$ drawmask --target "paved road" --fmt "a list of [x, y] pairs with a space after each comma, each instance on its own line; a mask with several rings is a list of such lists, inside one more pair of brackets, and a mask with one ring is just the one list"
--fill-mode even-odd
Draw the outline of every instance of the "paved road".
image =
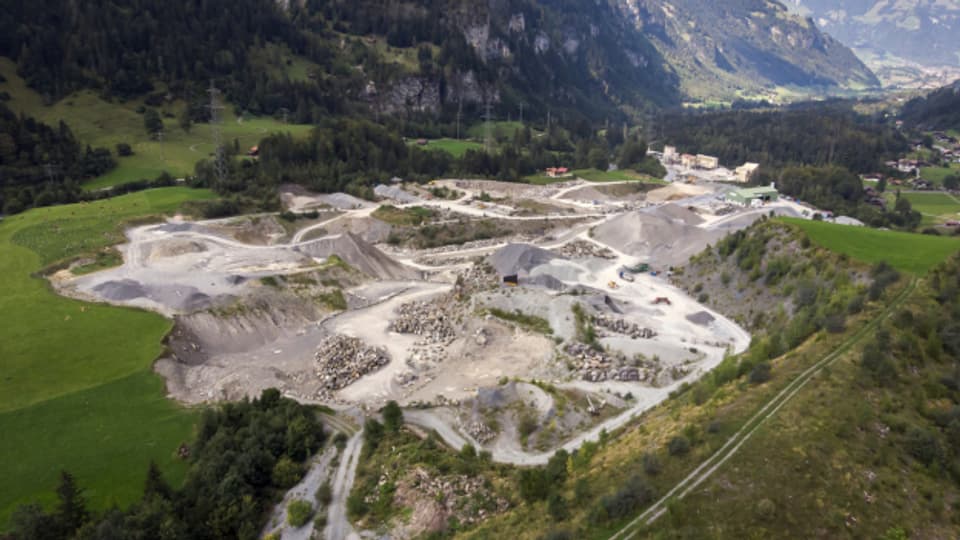
[[815, 376], [826, 367], [834, 363], [861, 340], [876, 328], [879, 323], [890, 315], [915, 289], [917, 282], [915, 277], [886, 308], [882, 313], [854, 334], [836, 349], [802, 373], [770, 400], [749, 420], [717, 451], [677, 484], [664, 496], [620, 530], [610, 537], [610, 540], [626, 540], [635, 537], [647, 525], [651, 524], [665, 512], [667, 503], [672, 500], [681, 499], [706, 480], [726, 462], [737, 453], [743, 444], [749, 440], [765, 421], [773, 416], [785, 405]]

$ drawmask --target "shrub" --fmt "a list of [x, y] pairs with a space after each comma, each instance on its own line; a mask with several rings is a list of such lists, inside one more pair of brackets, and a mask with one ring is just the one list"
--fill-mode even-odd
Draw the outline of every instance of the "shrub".
[[944, 452], [939, 440], [936, 435], [926, 430], [915, 427], [910, 430], [907, 436], [907, 444], [910, 454], [925, 465], [929, 465], [942, 460], [944, 456]]
[[764, 498], [757, 503], [755, 508], [757, 516], [761, 519], [766, 520], [770, 520], [775, 516], [776, 510], [775, 504], [770, 499]]
[[602, 497], [592, 519], [597, 522], [602, 522], [620, 519], [633, 514], [638, 509], [651, 501], [654, 496], [654, 492], [644, 480], [637, 475], [632, 475], [625, 484], [616, 493]]
[[651, 476], [655, 476], [660, 473], [662, 467], [659, 459], [656, 454], [647, 452], [649, 453], [644, 453], [642, 460], [645, 473]]
[[118, 156], [124, 157], [133, 155], [133, 151], [131, 146], [126, 143], [118, 143], [116, 146], [116, 151]]
[[698, 296], [697, 301], [702, 304], [703, 304], [709, 301], [709, 295], [705, 293], [702, 293]]
[[561, 494], [554, 492], [549, 495], [547, 500], [548, 512], [555, 521], [564, 521], [568, 516], [567, 502]]
[[300, 479], [303, 472], [301, 466], [293, 461], [287, 456], [283, 456], [275, 463], [272, 473], [272, 480], [278, 487], [286, 489], [295, 485]]
[[329, 505], [332, 500], [332, 488], [329, 480], [319, 486], [315, 494], [315, 498], [317, 502], [321, 507], [325, 507]]
[[681, 456], [687, 454], [690, 449], [690, 442], [685, 436], [675, 436], [668, 442], [668, 450], [671, 456]]
[[382, 412], [385, 427], [388, 432], [397, 432], [403, 426], [403, 413], [396, 401], [391, 400], [387, 403]]
[[287, 508], [287, 520], [289, 525], [298, 528], [303, 526], [309, 521], [313, 514], [313, 509], [310, 503], [304, 500], [299, 499], [290, 503]]
[[770, 380], [771, 376], [771, 365], [767, 362], [760, 362], [752, 368], [749, 381], [754, 384], [761, 384]]

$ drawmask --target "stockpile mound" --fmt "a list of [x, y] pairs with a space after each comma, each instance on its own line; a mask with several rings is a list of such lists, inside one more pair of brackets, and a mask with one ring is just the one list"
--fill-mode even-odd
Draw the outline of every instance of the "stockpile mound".
[[420, 198], [404, 190], [398, 186], [390, 186], [382, 184], [378, 184], [374, 189], [374, 194], [378, 197], [395, 201], [403, 204], [410, 203], [421, 202]]
[[325, 258], [335, 254], [355, 268], [372, 277], [389, 280], [407, 280], [420, 278], [420, 272], [410, 267], [401, 264], [353, 233], [346, 233], [338, 235], [325, 237], [304, 244], [294, 249], [314, 258]]
[[509, 244], [490, 255], [489, 260], [490, 265], [501, 275], [529, 274], [534, 268], [541, 266], [561, 257], [550, 251], [528, 244]]
[[367, 374], [378, 370], [387, 365], [390, 359], [386, 350], [382, 348], [368, 347], [359, 339], [341, 335], [334, 335], [323, 341], [316, 352], [316, 373], [322, 383], [325, 390], [338, 390], [351, 384]]
[[449, 320], [450, 310], [442, 308], [439, 302], [435, 301], [423, 302], [418, 301], [401, 305], [396, 312], [396, 318], [389, 323], [389, 330], [404, 334], [411, 334], [424, 337], [424, 341], [430, 344], [447, 343], [455, 337], [455, 331]]
[[693, 255], [698, 253], [725, 233], [709, 231], [687, 223], [682, 219], [654, 212], [635, 211], [620, 216], [600, 225], [594, 229], [594, 238], [600, 242], [629, 255], [670, 265], [683, 263]]

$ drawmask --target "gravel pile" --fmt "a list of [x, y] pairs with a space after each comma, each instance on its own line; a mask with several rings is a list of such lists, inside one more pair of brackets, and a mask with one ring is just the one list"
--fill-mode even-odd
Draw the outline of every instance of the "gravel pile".
[[389, 186], [381, 184], [374, 187], [374, 194], [378, 197], [392, 200], [403, 204], [421, 202], [420, 198], [408, 192], [397, 186]]
[[599, 351], [584, 343], [569, 343], [564, 350], [571, 358], [574, 365], [574, 369], [583, 380], [590, 382], [601, 382], [609, 380], [628, 381], [636, 381], [640, 380], [639, 370], [635, 367], [626, 365], [626, 358], [620, 353], [609, 353], [605, 351]]
[[382, 348], [367, 347], [360, 339], [341, 335], [335, 335], [324, 340], [319, 346], [315, 356], [316, 360], [316, 374], [321, 380], [325, 390], [339, 390], [351, 384], [367, 374], [378, 370], [387, 365], [390, 359], [386, 350]]
[[587, 241], [581, 240], [577, 240], [564, 245], [556, 251], [562, 256], [575, 259], [592, 257], [610, 260], [615, 259], [616, 255], [609, 249]]
[[593, 317], [593, 323], [599, 327], [615, 333], [625, 335], [633, 339], [650, 339], [658, 335], [654, 330], [629, 322], [623, 319], [602, 314], [597, 316]]
[[417, 301], [401, 305], [396, 312], [396, 318], [389, 323], [389, 330], [403, 334], [411, 334], [424, 337], [425, 343], [447, 343], [455, 337], [455, 331], [449, 320], [449, 311], [440, 308], [438, 301], [421, 302]]

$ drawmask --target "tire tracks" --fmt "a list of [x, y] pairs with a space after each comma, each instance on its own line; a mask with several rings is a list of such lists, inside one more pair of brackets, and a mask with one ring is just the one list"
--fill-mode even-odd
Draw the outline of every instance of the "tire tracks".
[[743, 444], [749, 440], [765, 421], [773, 416], [797, 394], [816, 375], [824, 368], [834, 363], [880, 324], [885, 319], [915, 290], [918, 280], [915, 276], [910, 282], [880, 314], [846, 340], [836, 349], [800, 374], [772, 398], [758, 411], [719, 449], [679, 482], [661, 498], [637, 517], [611, 536], [609, 540], [625, 540], [635, 537], [643, 527], [652, 523], [664, 513], [668, 502], [681, 499], [706, 480], [726, 462], [737, 453]]

